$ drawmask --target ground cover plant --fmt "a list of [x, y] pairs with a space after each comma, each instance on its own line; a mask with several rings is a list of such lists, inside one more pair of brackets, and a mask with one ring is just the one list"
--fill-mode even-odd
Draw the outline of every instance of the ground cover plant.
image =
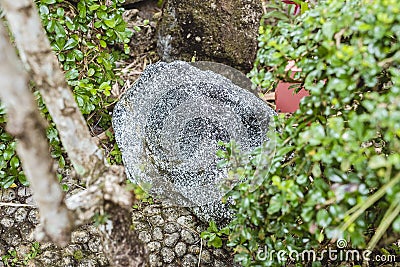
[[[256, 179], [264, 181], [255, 190], [248, 181], [238, 185], [230, 195], [236, 202], [237, 217], [228, 227], [230, 231], [228, 243], [236, 251], [236, 259], [245, 266], [276, 266], [296, 261], [287, 256], [293, 251], [314, 250], [317, 254], [329, 248], [356, 249], [369, 249], [384, 255], [396, 254], [397, 247], [392, 245], [400, 236], [400, 141], [400, 43], [400, 3], [394, 0], [362, 1], [321, 1], [295, 18], [281, 19], [275, 24], [261, 23], [258, 56], [251, 74], [252, 81], [266, 91], [273, 90], [279, 80], [298, 82], [297, 89], [304, 88], [310, 92], [310, 96], [303, 99], [299, 110], [288, 119], [281, 115], [276, 120], [279, 129], [273, 139], [276, 143], [276, 152], [269, 165], [265, 164], [271, 154], [264, 154], [261, 148], [250, 157], [237, 153], [237, 148], [231, 145], [225, 157], [233, 169], [231, 175], [237, 178]], [[303, 70], [294, 75], [284, 70], [289, 61], [294, 61], [296, 66]], [[324, 265], [330, 260], [326, 258], [313, 261], [313, 266]], [[282, 251], [281, 256], [271, 255], [272, 251]], [[308, 260], [299, 258], [298, 264], [304, 264]], [[329, 263], [340, 265], [340, 259]], [[362, 260], [351, 262], [361, 264]]]

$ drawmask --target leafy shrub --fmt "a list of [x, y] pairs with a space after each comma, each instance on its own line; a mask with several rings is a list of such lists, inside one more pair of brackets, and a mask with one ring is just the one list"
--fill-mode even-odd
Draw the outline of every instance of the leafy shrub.
[[[123, 59], [125, 54], [129, 53], [129, 43], [132, 32], [126, 28], [126, 22], [122, 19], [123, 9], [120, 5], [124, 0], [105, 1], [101, 0], [81, 0], [75, 5], [63, 0], [41, 0], [38, 6], [40, 15], [53, 49], [56, 53], [63, 68], [68, 85], [72, 88], [76, 100], [81, 111], [86, 117], [90, 126], [95, 125], [106, 131], [111, 125], [111, 111], [107, 109], [112, 106], [115, 99], [111, 97], [111, 88], [116, 83], [123, 83], [114, 72], [116, 61]], [[121, 163], [119, 150], [115, 145], [111, 150], [107, 158], [110, 163]], [[110, 142], [113, 136], [108, 134]]]
[[96, 0], [80, 0], [76, 6], [65, 0], [40, 0], [39, 7], [40, 15], [52, 46], [66, 74], [67, 83], [73, 88], [76, 100], [83, 114], [89, 114], [96, 109], [103, 111], [104, 106], [108, 103], [112, 84], [117, 81], [114, 71], [116, 61], [122, 58], [121, 51], [114, 49], [118, 44], [122, 45], [125, 52], [129, 51], [128, 43], [132, 34], [126, 27], [126, 23], [122, 17], [123, 8], [119, 8], [120, 1], [110, 1], [106, 5], [106, 1]]
[[222, 247], [223, 243], [223, 238], [227, 238], [226, 237], [229, 233], [229, 228], [227, 227], [220, 229], [219, 230], [217, 225], [214, 221], [210, 221], [209, 226], [206, 230], [201, 233], [200, 237], [206, 240], [207, 240], [207, 245], [211, 247], [218, 248]]
[[[230, 194], [236, 202], [237, 217], [230, 225], [229, 243], [236, 250], [236, 259], [246, 266], [281, 266], [282, 262], [275, 257], [261, 259], [256, 255], [261, 249], [268, 252], [282, 250], [286, 252], [312, 249], [319, 251], [342, 239], [348, 243], [348, 248], [371, 249], [377, 245], [381, 247], [397, 240], [400, 236], [400, 140], [400, 42], [400, 4], [397, 0], [357, 1], [343, 1], [325, 0], [296, 18], [293, 23], [283, 20], [274, 26], [263, 24], [260, 28], [259, 49], [255, 66], [251, 73], [252, 82], [272, 91], [279, 80], [287, 78], [299, 83], [298, 89], [304, 88], [310, 92], [310, 96], [303, 99], [299, 110], [286, 120], [282, 115], [275, 119], [280, 129], [273, 139], [276, 143], [276, 152], [269, 165], [259, 164], [248, 156], [236, 153], [237, 148], [233, 147], [229, 150], [233, 169], [232, 176], [263, 180], [262, 184], [254, 190], [249, 182], [240, 183]], [[295, 74], [285, 72], [285, 68], [290, 60], [303, 70]], [[267, 161], [270, 156], [260, 151], [255, 155]]]
[[[37, 2], [39, 13], [51, 44], [65, 73], [67, 83], [73, 90], [74, 95], [80, 109], [87, 119], [90, 126], [95, 125], [105, 130], [111, 126], [111, 114], [108, 109], [115, 100], [110, 96], [112, 86], [116, 83], [121, 83], [114, 70], [116, 62], [124, 58], [125, 53], [129, 52], [128, 43], [132, 34], [126, 27], [126, 23], [122, 18], [123, 9], [119, 6], [124, 0], [107, 1], [95, 0], [81, 0], [75, 5], [68, 1], [60, 0], [41, 0]], [[15, 140], [4, 131], [5, 125], [5, 114], [1, 108], [0, 117], [0, 187], [7, 188], [18, 180], [24, 185], [28, 184], [25, 178], [15, 151]], [[50, 124], [47, 130], [47, 136], [52, 149], [51, 153], [52, 157], [58, 160], [59, 167], [64, 168], [65, 164], [64, 152], [55, 126], [38, 92], [36, 94], [39, 108]], [[121, 163], [121, 157], [118, 147], [114, 146], [108, 156], [108, 161], [112, 163]], [[113, 137], [108, 131], [107, 135], [111, 141]]]
[[27, 185], [28, 183], [20, 165], [20, 161], [15, 151], [16, 143], [10, 135], [4, 130], [5, 122], [5, 112], [0, 102], [0, 188], [8, 188], [13, 185], [16, 180], [22, 184]]

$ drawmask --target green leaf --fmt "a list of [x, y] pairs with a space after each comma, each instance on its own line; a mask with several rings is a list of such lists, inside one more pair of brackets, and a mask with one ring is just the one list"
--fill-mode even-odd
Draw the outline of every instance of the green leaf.
[[7, 150], [3, 151], [3, 156], [4, 160], [10, 160], [13, 155], [15, 154], [15, 150], [12, 148], [10, 146]]
[[64, 54], [59, 54], [58, 56], [58, 60], [61, 62], [65, 61], [65, 57]]
[[58, 160], [59, 166], [60, 168], [64, 168], [65, 166], [65, 160], [63, 156], [60, 156], [59, 161]]
[[314, 215], [314, 208], [312, 207], [305, 207], [302, 209], [301, 216], [304, 220], [306, 222], [310, 222], [312, 219]]
[[321, 171], [319, 163], [315, 163], [313, 166], [312, 171], [313, 176], [316, 177], [321, 177]]
[[95, 70], [92, 68], [91, 67], [88, 71], [88, 75], [89, 77], [94, 75], [95, 74]]
[[345, 160], [341, 162], [340, 167], [341, 171], [345, 172], [348, 171], [351, 165], [351, 162], [346, 160]]
[[64, 15], [64, 9], [62, 8], [57, 8], [57, 14], [59, 17], [63, 17]]
[[20, 163], [19, 159], [17, 158], [19, 157], [13, 156], [10, 161], [10, 165], [11, 167], [16, 169], [17, 168], [19, 167]]
[[216, 155], [217, 157], [221, 158], [225, 158], [226, 156], [226, 152], [223, 150], [217, 150]]
[[67, 80], [72, 80], [78, 78], [79, 74], [78, 70], [77, 69], [73, 69], [71, 70], [67, 72], [66, 72], [65, 76]]
[[1, 183], [2, 187], [7, 189], [8, 188], [14, 183], [15, 179], [15, 177], [11, 175], [9, 176], [4, 179], [2, 179]]
[[49, 14], [49, 10], [47, 6], [45, 5], [40, 5], [39, 7], [39, 11], [41, 15], [47, 15]]
[[221, 248], [222, 246], [222, 239], [219, 237], [214, 237], [216, 238], [212, 240], [207, 243], [213, 247], [217, 248]]
[[40, 0], [40, 2], [48, 5], [53, 4], [57, 3], [56, 2], [56, 0]]
[[108, 19], [104, 20], [105, 25], [111, 28], [114, 28], [117, 24], [115, 20], [116, 19], [111, 18], [113, 19]]
[[84, 19], [85, 17], [86, 19], [86, 6], [84, 2], [84, 1], [81, 0], [80, 3], [79, 1], [77, 6], [79, 13], [79, 17]]
[[210, 221], [208, 229], [208, 231], [216, 233], [217, 231], [218, 233], [218, 228], [215, 222], [214, 221]]
[[74, 31], [76, 28], [74, 23], [69, 16], [66, 16], [65, 19], [65, 23], [67, 27], [70, 31]]
[[267, 210], [268, 214], [272, 214], [276, 213], [281, 210], [282, 206], [284, 201], [282, 196], [279, 194], [277, 194], [272, 197], [269, 203], [269, 206]]
[[109, 84], [109, 82], [104, 82], [100, 85], [99, 90], [103, 90], [110, 89], [111, 88]]
[[321, 231], [320, 234], [319, 232], [317, 236], [317, 240], [319, 243], [323, 243], [322, 242], [324, 239], [324, 235]]
[[89, 6], [89, 10], [92, 11], [96, 10], [101, 6], [98, 4], [93, 4]]
[[203, 239], [208, 239], [210, 237], [210, 233], [208, 232], [201, 232], [200, 237]]
[[306, 183], [309, 179], [307, 175], [305, 175], [301, 174], [303, 175], [298, 175], [296, 178], [296, 182], [301, 185]]
[[64, 192], [68, 192], [69, 190], [69, 186], [66, 184], [62, 184], [62, 189]]
[[394, 231], [399, 232], [400, 232], [400, 216], [398, 216], [394, 221], [392, 225]]
[[54, 32], [55, 25], [56, 25], [54, 20], [50, 20], [47, 25], [46, 28], [47, 32], [51, 33]]
[[375, 155], [369, 160], [368, 165], [371, 169], [376, 169], [381, 168], [387, 166], [387, 160], [385, 156], [383, 155]]
[[76, 60], [79, 61], [83, 60], [84, 56], [82, 52], [80, 50], [76, 49], [73, 50], [73, 51], [75, 55]]
[[18, 176], [18, 179], [20, 183], [24, 186], [29, 186], [30, 184], [28, 180], [27, 180], [25, 175], [21, 172]]
[[335, 32], [336, 27], [335, 26], [335, 22], [333, 21], [328, 21], [324, 23], [322, 27], [322, 32], [327, 39], [332, 39]]
[[68, 50], [73, 48], [77, 46], [76, 45], [78, 44], [78, 41], [74, 40], [76, 39], [70, 38], [65, 44], [63, 48], [64, 50]]
[[104, 6], [101, 6], [101, 10], [97, 10], [96, 13], [97, 17], [102, 20], [106, 19], [108, 18], [107, 13], [108, 12], [104, 12], [103, 7]]
[[332, 221], [332, 219], [329, 214], [327, 210], [323, 209], [322, 209], [317, 212], [317, 214], [316, 221], [319, 226], [326, 228]]
[[104, 48], [108, 47], [107, 46], [107, 43], [103, 40], [98, 41], [100, 42], [100, 46]]
[[56, 39], [55, 43], [53, 43], [53, 47], [54, 47], [56, 51], [62, 51], [64, 47], [65, 43], [65, 39], [61, 38], [57, 38], [59, 39]]
[[228, 227], [225, 227], [221, 229], [220, 232], [220, 233], [225, 235], [229, 235], [230, 231]]
[[[66, 40], [62, 39], [66, 37], [66, 32], [63, 26], [57, 21], [55, 23], [54, 29], [56, 34], [56, 38], [59, 38], [55, 40], [57, 41], [55, 42], [63, 41], [64, 44]], [[60, 47], [62, 47], [61, 45]]]
[[110, 61], [108, 59], [104, 58], [102, 60], [102, 64], [106, 70], [110, 70], [108, 71], [112, 70], [112, 65]]

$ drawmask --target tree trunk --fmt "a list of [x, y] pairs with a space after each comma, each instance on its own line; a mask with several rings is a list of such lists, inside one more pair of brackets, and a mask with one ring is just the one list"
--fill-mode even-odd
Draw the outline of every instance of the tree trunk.
[[0, 79], [2, 86], [0, 92], [0, 96], [2, 100], [6, 105], [8, 117], [7, 130], [16, 137], [18, 143], [17, 148], [17, 152], [21, 159], [22, 165], [34, 191], [34, 198], [39, 207], [41, 215], [42, 229], [41, 233], [47, 236], [52, 240], [62, 245], [66, 245], [69, 237], [73, 220], [72, 215], [64, 204], [64, 195], [53, 169], [53, 161], [48, 152], [49, 148], [46, 137], [45, 123], [38, 110], [33, 96], [28, 86], [28, 81], [27, 76], [9, 40], [7, 31], [2, 23], [0, 23]]
[[59, 63], [51, 48], [50, 43], [43, 28], [35, 4], [30, 0], [21, 0], [17, 1], [9, 0], [0, 0], [1, 5], [4, 10], [7, 19], [23, 61], [30, 69], [33, 75], [33, 78], [40, 92], [52, 118], [55, 123], [62, 142], [77, 173], [83, 177], [95, 178], [104, 170], [104, 157], [102, 152], [92, 140], [87, 124], [76, 103], [74, 97], [65, 80], [64, 73], [60, 70]]
[[126, 179], [123, 167], [106, 165], [103, 153], [97, 146], [91, 137], [88, 127], [68, 87], [56, 57], [53, 53], [33, 1], [27, 0], [12, 1], [8, 0], [0, 0], [1, 6], [5, 12], [7, 20], [12, 32], [22, 60], [29, 69], [57, 128], [63, 145], [77, 173], [86, 180], [87, 188], [81, 192], [72, 196], [64, 202], [64, 197], [52, 166], [52, 160], [48, 154], [49, 148], [46, 140], [44, 123], [38, 111], [28, 86], [28, 79], [22, 68], [8, 39], [4, 26], [0, 25], [0, 63], [0, 82], [3, 86], [0, 94], [8, 109], [9, 120], [7, 128], [18, 139], [17, 151], [23, 163], [24, 170], [31, 183], [41, 215], [42, 222], [39, 240], [48, 239], [60, 245], [66, 245], [70, 238], [71, 229], [88, 222], [98, 210], [111, 215], [107, 223], [110, 227], [103, 229], [105, 252], [113, 266], [147, 266], [147, 251], [131, 229], [131, 216], [132, 194], [124, 188]]

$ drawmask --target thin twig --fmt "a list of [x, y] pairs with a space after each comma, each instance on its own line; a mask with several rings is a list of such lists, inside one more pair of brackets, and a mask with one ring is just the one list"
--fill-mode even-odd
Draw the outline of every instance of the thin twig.
[[334, 37], [336, 41], [336, 47], [339, 48], [341, 43], [341, 38], [345, 32], [347, 30], [345, 29], [346, 28], [342, 29], [337, 33], [334, 36]]
[[271, 92], [273, 93], [268, 93], [263, 96], [262, 98], [264, 101], [275, 100], [275, 92]]
[[38, 208], [35, 205], [27, 204], [16, 203], [0, 202], [0, 206], [4, 206], [19, 207], [27, 207]]
[[198, 261], [198, 267], [200, 267], [201, 259], [202, 250], [203, 246], [203, 241], [201, 237], [200, 239], [200, 249]]

